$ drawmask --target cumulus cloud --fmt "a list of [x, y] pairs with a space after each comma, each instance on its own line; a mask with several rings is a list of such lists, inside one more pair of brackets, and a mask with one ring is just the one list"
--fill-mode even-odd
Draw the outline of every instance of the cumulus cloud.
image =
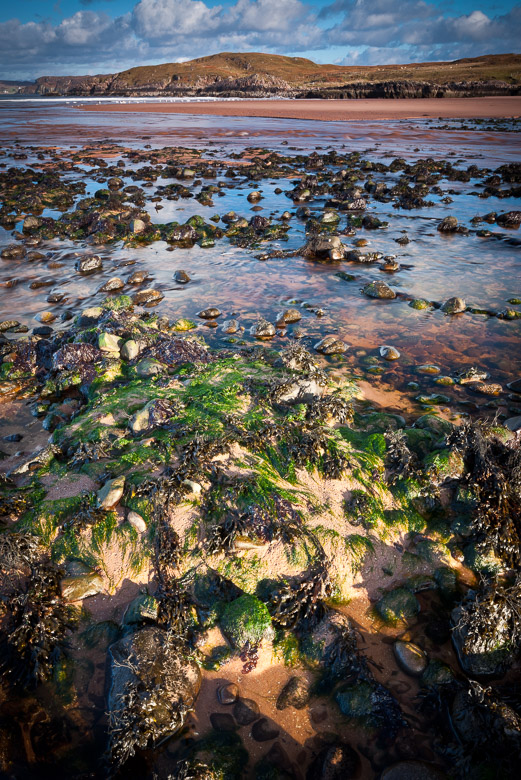
[[294, 54], [316, 52], [315, 59], [324, 62], [342, 60], [346, 63], [371, 64], [441, 59], [517, 50], [521, 39], [521, 4], [501, 15], [489, 16], [478, 8], [466, 14], [442, 13], [440, 0], [334, 0], [319, 11], [305, 0], [237, 0], [231, 5], [208, 5], [208, 0], [138, 0], [127, 14], [111, 16], [111, 0], [94, 10], [94, 0], [82, 0], [83, 9], [55, 24], [45, 20], [22, 23], [14, 18], [0, 23], [0, 76], [7, 78], [27, 78], [47, 74], [75, 74], [119, 71], [135, 65], [181, 60], [224, 51], [265, 51]]

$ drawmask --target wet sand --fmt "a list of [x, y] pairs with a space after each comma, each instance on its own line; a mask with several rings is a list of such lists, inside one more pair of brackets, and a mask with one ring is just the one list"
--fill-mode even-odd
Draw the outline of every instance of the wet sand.
[[330, 121], [371, 120], [387, 120], [428, 117], [433, 118], [496, 118], [517, 117], [521, 115], [521, 96], [506, 97], [421, 99], [298, 100], [248, 100], [204, 102], [113, 104], [83, 105], [77, 107], [84, 111], [107, 112], [129, 112], [187, 114], [277, 118]]

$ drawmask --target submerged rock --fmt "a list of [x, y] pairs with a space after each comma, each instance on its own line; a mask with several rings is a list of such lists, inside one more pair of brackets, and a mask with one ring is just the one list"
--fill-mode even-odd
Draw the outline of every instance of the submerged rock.
[[466, 304], [464, 299], [458, 297], [454, 297], [449, 299], [442, 305], [441, 309], [444, 313], [449, 314], [454, 314], [463, 313], [466, 309]]
[[427, 657], [423, 650], [413, 643], [401, 640], [397, 640], [393, 646], [394, 653], [399, 666], [407, 674], [414, 676], [420, 676], [424, 671], [427, 665]]
[[396, 294], [384, 281], [373, 281], [364, 286], [362, 291], [365, 295], [371, 298], [382, 299], [396, 299]]
[[314, 349], [318, 352], [327, 355], [344, 353], [348, 348], [347, 344], [334, 336], [330, 335], [325, 337], [314, 345]]

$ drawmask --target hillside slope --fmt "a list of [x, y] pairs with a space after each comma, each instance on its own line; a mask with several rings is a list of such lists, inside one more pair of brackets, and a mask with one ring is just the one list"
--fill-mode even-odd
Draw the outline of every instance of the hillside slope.
[[308, 59], [261, 53], [223, 53], [180, 63], [170, 63], [153, 66], [138, 66], [114, 75], [40, 77], [34, 87], [25, 89], [40, 94], [89, 95], [201, 95], [244, 96], [273, 94], [298, 97], [422, 97], [487, 94], [519, 94], [521, 90], [521, 54], [492, 55], [449, 62], [417, 63], [407, 65], [359, 66], [319, 65]]

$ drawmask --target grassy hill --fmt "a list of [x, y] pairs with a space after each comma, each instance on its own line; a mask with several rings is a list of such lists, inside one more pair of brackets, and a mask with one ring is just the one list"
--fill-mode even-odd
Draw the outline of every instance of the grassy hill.
[[36, 81], [36, 91], [45, 94], [198, 94], [232, 94], [273, 93], [300, 95], [309, 91], [338, 89], [355, 84], [363, 94], [365, 85], [404, 83], [430, 86], [440, 96], [462, 84], [487, 84], [488, 94], [495, 94], [493, 89], [500, 89], [504, 94], [521, 83], [521, 54], [490, 55], [447, 62], [416, 63], [403, 65], [359, 66], [321, 65], [305, 58], [259, 53], [229, 53], [225, 52], [180, 63], [169, 63], [151, 66], [140, 66], [115, 74], [67, 77], [42, 77]]

